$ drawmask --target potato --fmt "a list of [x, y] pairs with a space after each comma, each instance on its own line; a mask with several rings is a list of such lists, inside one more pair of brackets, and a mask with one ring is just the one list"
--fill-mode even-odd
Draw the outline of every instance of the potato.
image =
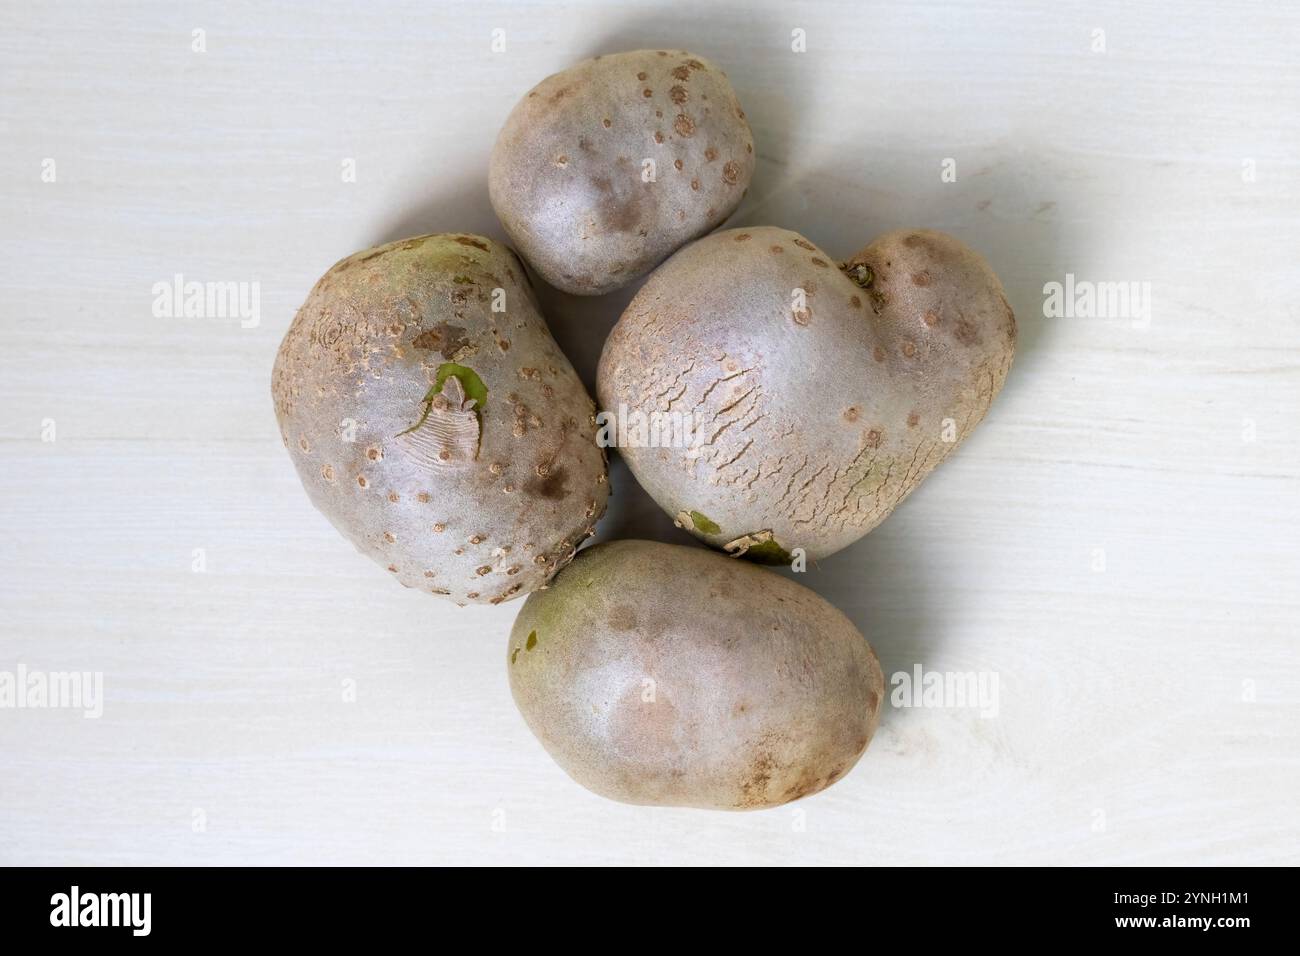
[[776, 806], [823, 789], [844, 776], [860, 757], [876, 729], [885, 686], [880, 666], [868, 643], [845, 616], [810, 590], [775, 573], [698, 548], [627, 540], [585, 548], [548, 588], [530, 595], [516, 621], [507, 650], [511, 690], [525, 721], [553, 758], [574, 780], [598, 794], [623, 802], [719, 809], [752, 809]]
[[334, 265], [316, 284], [285, 335], [273, 371], [273, 397], [281, 434], [312, 502], [361, 552], [379, 562], [401, 582], [458, 601], [496, 603], [534, 590], [570, 559], [604, 512], [608, 491], [604, 453], [594, 442], [594, 404], [548, 331], [520, 262], [508, 248], [474, 235], [430, 235], [387, 244], [351, 256]]
[[507, 119], [492, 151], [489, 182], [491, 203], [513, 243], [542, 278], [555, 287], [574, 294], [591, 295], [611, 291], [644, 274], [685, 243], [715, 228], [731, 214], [745, 193], [754, 167], [753, 140], [745, 116], [725, 75], [702, 58], [686, 52], [644, 50], [596, 57], [545, 79], [519, 102]]
[[606, 342], [598, 371], [598, 399], [608, 415], [667, 424], [672, 413], [683, 413], [672, 447], [620, 447], [620, 452], [645, 490], [686, 529], [717, 548], [765, 561], [786, 563], [797, 548], [814, 560], [844, 548], [879, 524], [978, 424], [1004, 382], [1013, 358], [1017, 327], [999, 281], [982, 258], [953, 238], [934, 231], [908, 230], [885, 234], [841, 265], [795, 232], [763, 226], [719, 233], [686, 247], [656, 271], [627, 308]]

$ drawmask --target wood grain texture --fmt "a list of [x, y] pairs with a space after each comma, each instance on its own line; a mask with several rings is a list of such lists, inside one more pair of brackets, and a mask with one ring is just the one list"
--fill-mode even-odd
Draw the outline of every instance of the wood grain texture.
[[[0, 863], [1293, 863], [1300, 863], [1300, 273], [1300, 10], [1284, 4], [1091, 4], [498, 4], [84, 4], [0, 7], [0, 508], [0, 669], [103, 671], [106, 702], [98, 721], [68, 710], [0, 710]], [[753, 123], [760, 165], [734, 225], [784, 225], [845, 256], [887, 229], [916, 225], [948, 230], [983, 252], [1001, 276], [1021, 324], [1021, 349], [1006, 388], [979, 432], [876, 532], [799, 577], [850, 615], [877, 648], [887, 675], [913, 668], [999, 674], [999, 711], [892, 708], [858, 768], [825, 793], [782, 809], [738, 815], [616, 806], [578, 789], [549, 761], [511, 705], [503, 660], [515, 605], [460, 609], [397, 587], [313, 512], [279, 442], [268, 390], [277, 342], [315, 279], [338, 258], [379, 241], [443, 229], [502, 236], [486, 200], [486, 154], [512, 103], [540, 78], [594, 52], [667, 46], [696, 48], [727, 70]], [[260, 320], [155, 318], [152, 286], [179, 273], [192, 280], [260, 283]], [[1150, 282], [1151, 320], [1044, 317], [1044, 284], [1070, 274], [1087, 281]], [[544, 295], [555, 334], [590, 385], [603, 337], [633, 289], [596, 301]], [[683, 539], [619, 466], [603, 535]], [[806, 30], [807, 53], [791, 52], [791, 30]]]

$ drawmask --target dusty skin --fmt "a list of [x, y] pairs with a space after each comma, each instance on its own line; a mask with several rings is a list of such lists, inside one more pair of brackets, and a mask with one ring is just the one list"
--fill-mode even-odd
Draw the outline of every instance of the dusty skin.
[[489, 182], [491, 203], [515, 247], [547, 283], [572, 294], [591, 295], [609, 292], [644, 274], [685, 243], [716, 228], [733, 212], [747, 189], [754, 167], [753, 138], [743, 111], [726, 76], [701, 56], [682, 51], [647, 50], [595, 57], [544, 80], [522, 98], [507, 119], [492, 151]]
[[272, 391], [281, 434], [312, 502], [357, 549], [385, 567], [400, 583], [463, 603], [498, 603], [538, 588], [569, 560], [604, 512], [608, 491], [605, 455], [596, 445], [593, 402], [549, 333], [518, 258], [506, 247], [475, 235], [431, 235], [390, 243], [341, 260], [320, 279], [297, 314], [275, 358]]
[[797, 547], [816, 560], [848, 546], [881, 522], [981, 421], [1004, 382], [1014, 355], [1017, 325], [1000, 283], [983, 258], [954, 238], [935, 231], [906, 230], [885, 234], [841, 264], [797, 233], [771, 226], [723, 231], [686, 247], [657, 269], [628, 307], [606, 342], [599, 367], [598, 396], [602, 409], [693, 413], [699, 416], [701, 439], [696, 447], [619, 449], [639, 483], [683, 527], [716, 548], [763, 561], [785, 562]]
[[844, 615], [810, 590], [771, 571], [699, 548], [626, 540], [588, 547], [544, 589], [531, 595], [519, 613], [506, 652], [511, 691], [529, 727], [558, 764], [578, 783], [602, 796], [629, 803], [735, 810], [773, 807], [819, 791], [843, 777], [859, 759], [876, 729], [885, 686], [880, 666], [867, 641]]

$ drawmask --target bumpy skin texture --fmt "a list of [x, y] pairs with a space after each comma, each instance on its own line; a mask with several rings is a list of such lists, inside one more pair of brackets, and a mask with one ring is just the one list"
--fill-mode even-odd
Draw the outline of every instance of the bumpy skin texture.
[[628, 540], [585, 548], [548, 588], [530, 595], [515, 622], [506, 656], [512, 692], [526, 722], [557, 763], [577, 782], [602, 796], [629, 803], [735, 810], [776, 806], [818, 791], [844, 776], [861, 756], [876, 729], [885, 688], [881, 668], [868, 643], [845, 616], [810, 590], [775, 573], [698, 548]]
[[462, 602], [496, 603], [537, 589], [571, 558], [604, 511], [608, 492], [605, 453], [595, 444], [593, 402], [549, 333], [519, 260], [505, 247], [476, 235], [432, 235], [391, 243], [344, 258], [320, 279], [293, 321], [276, 356], [272, 391], [281, 434], [313, 504], [363, 553], [385, 566], [402, 583]]
[[[726, 77], [706, 60], [690, 53], [646, 50], [596, 57], [545, 79], [518, 103], [505, 123], [492, 152], [489, 181], [491, 203], [514, 245], [547, 283], [573, 294], [602, 294], [644, 274], [685, 243], [714, 229], [734, 211], [748, 186], [754, 166], [753, 139], [745, 115]], [[654, 160], [654, 182], [643, 181], [646, 159]]]
[[908, 230], [883, 235], [841, 265], [795, 232], [765, 226], [717, 233], [682, 250], [656, 271], [628, 307], [605, 344], [598, 375], [598, 399], [606, 412], [682, 412], [699, 416], [698, 443], [690, 448], [619, 448], [640, 484], [679, 524], [713, 546], [761, 560], [784, 561], [795, 547], [818, 559], [851, 544], [882, 521], [979, 423], [1004, 381], [1015, 353], [1016, 325], [1000, 283], [983, 259], [952, 237], [934, 231]]

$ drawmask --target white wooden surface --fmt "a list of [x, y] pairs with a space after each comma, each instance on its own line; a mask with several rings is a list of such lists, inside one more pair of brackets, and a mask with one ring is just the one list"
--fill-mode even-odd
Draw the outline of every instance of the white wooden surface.
[[[1287, 4], [1168, 3], [588, 4], [32, 4], [0, 6], [0, 668], [102, 671], [106, 701], [98, 721], [67, 710], [0, 710], [0, 863], [1300, 863], [1300, 420], [1300, 11]], [[958, 709], [890, 710], [864, 759], [843, 783], [788, 808], [738, 815], [616, 806], [581, 791], [549, 761], [514, 710], [505, 680], [504, 644], [517, 605], [460, 609], [400, 588], [348, 546], [309, 505], [277, 436], [269, 395], [269, 369], [281, 335], [314, 279], [339, 257], [381, 240], [440, 229], [500, 234], [486, 199], [485, 162], [498, 125], [516, 99], [542, 76], [595, 52], [666, 46], [696, 49], [728, 70], [754, 126], [761, 163], [735, 223], [793, 227], [841, 256], [890, 227], [945, 228], [982, 250], [1003, 278], [1023, 332], [1016, 367], [981, 431], [878, 531], [800, 578], [854, 617], [891, 673], [912, 668], [999, 674], [999, 716]], [[154, 318], [151, 286], [178, 273], [194, 280], [260, 282], [261, 321]], [[1152, 321], [1043, 317], [1043, 283], [1078, 279], [1152, 283]], [[605, 333], [631, 292], [595, 302], [547, 296], [556, 335], [589, 381]], [[603, 535], [678, 536], [621, 468]], [[806, 30], [807, 53], [791, 52], [793, 29]], [[943, 159], [956, 160], [957, 182], [940, 181]]]

